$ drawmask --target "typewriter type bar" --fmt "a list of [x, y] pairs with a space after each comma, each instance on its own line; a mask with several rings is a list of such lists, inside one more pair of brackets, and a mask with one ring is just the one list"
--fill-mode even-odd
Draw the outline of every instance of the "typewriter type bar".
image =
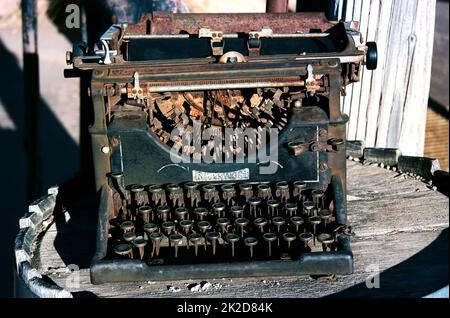
[[351, 228], [347, 223], [346, 198], [346, 124], [349, 117], [340, 111], [340, 97], [347, 85], [358, 80], [362, 64], [371, 69], [376, 68], [376, 46], [372, 43], [364, 43], [355, 23], [331, 22], [321, 13], [254, 14], [180, 14], [154, 13], [143, 17], [140, 23], [133, 25], [114, 25], [102, 36], [98, 45], [91, 52], [82, 44], [76, 44], [67, 59], [75, 68], [66, 76], [79, 75], [81, 71], [91, 74], [91, 95], [95, 116], [91, 131], [96, 185], [101, 194], [96, 254], [91, 267], [92, 283], [117, 281], [160, 280], [191, 278], [344, 274], [353, 273], [353, 261], [350, 245]]

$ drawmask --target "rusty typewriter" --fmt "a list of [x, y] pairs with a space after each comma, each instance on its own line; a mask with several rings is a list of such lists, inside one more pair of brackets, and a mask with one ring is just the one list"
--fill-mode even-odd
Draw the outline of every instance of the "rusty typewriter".
[[351, 274], [353, 270], [353, 259], [350, 246], [351, 228], [347, 223], [346, 198], [346, 124], [349, 117], [340, 111], [340, 98], [348, 84], [358, 81], [361, 68], [375, 69], [376, 65], [376, 47], [374, 43], [364, 43], [356, 22], [329, 21], [323, 13], [201, 14], [154, 13], [144, 16], [138, 24], [113, 24], [93, 49], [77, 43], [67, 59], [76, 71], [90, 73], [90, 94], [96, 119], [90, 128], [97, 190], [101, 191], [96, 252], [91, 267], [92, 282], [186, 279], [200, 278]]

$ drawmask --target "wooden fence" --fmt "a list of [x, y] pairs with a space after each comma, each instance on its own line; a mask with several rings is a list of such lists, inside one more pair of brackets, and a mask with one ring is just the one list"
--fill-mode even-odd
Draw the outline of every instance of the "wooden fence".
[[346, 96], [342, 98], [343, 111], [350, 116], [347, 140], [364, 140], [367, 147], [399, 148], [403, 154], [421, 156], [424, 150], [426, 117], [430, 82], [434, 32], [436, 0], [342, 0], [340, 4], [341, 19], [360, 21], [360, 29], [366, 41], [377, 41], [379, 53], [377, 70], [373, 71], [363, 70], [360, 82], [348, 87]]

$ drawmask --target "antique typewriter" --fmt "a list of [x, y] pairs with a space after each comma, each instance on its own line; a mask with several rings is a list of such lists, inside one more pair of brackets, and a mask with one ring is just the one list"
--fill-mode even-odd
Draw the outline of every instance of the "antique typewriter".
[[376, 66], [376, 44], [363, 42], [357, 23], [328, 21], [323, 13], [243, 14], [177, 14], [157, 12], [144, 16], [138, 24], [120, 24], [111, 26], [92, 50], [77, 42], [67, 58], [74, 72], [90, 74], [90, 92], [96, 119], [90, 128], [97, 190], [101, 192], [96, 253], [91, 266], [92, 283], [123, 281], [188, 279], [231, 277], [258, 277], [300, 275], [352, 274], [353, 260], [350, 246], [351, 228], [347, 223], [346, 198], [346, 124], [349, 117], [340, 111], [340, 98], [348, 84], [358, 81], [362, 65], [373, 70]]

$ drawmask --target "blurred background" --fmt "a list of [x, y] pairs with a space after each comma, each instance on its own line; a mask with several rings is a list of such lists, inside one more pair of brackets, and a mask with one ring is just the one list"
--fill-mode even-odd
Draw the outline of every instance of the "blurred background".
[[[39, 118], [38, 149], [37, 163], [40, 168], [40, 175], [36, 182], [36, 188], [43, 189], [68, 180], [76, 176], [80, 169], [80, 84], [78, 79], [64, 79], [63, 70], [68, 67], [65, 62], [65, 52], [72, 49], [72, 41], [77, 39], [80, 34], [65, 32], [62, 26], [65, 5], [76, 1], [62, 1], [38, 0], [38, 39], [40, 96], [37, 118]], [[0, 191], [3, 230], [0, 238], [2, 255], [0, 266], [0, 297], [9, 297], [13, 295], [14, 281], [13, 242], [18, 229], [18, 220], [25, 212], [30, 200], [27, 196], [27, 169], [25, 139], [27, 129], [26, 122], [34, 120], [25, 115], [27, 93], [24, 89], [21, 10], [19, 0], [2, 0], [0, 11], [0, 141], [1, 145], [0, 158], [0, 166], [5, 176]], [[449, 127], [449, 82], [448, 73], [449, 51], [449, 1], [438, 1], [436, 9], [436, 26], [434, 40], [433, 64], [426, 133], [425, 156], [438, 158], [441, 164], [441, 169], [448, 171]], [[185, 5], [190, 12], [265, 12], [266, 0], [243, 1], [239, 0], [216, 1], [200, 0], [184, 0]], [[291, 10], [295, 9], [295, 1], [290, 1]]]

